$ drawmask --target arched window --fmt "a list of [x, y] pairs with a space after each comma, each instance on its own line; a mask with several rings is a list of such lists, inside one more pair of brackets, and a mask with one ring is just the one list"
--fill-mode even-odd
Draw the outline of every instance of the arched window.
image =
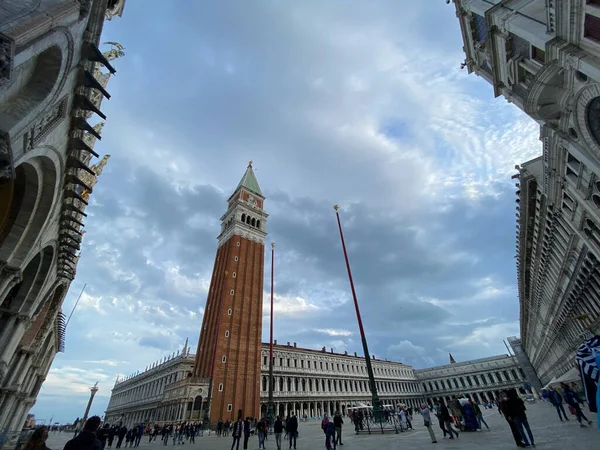
[[267, 391], [267, 378], [268, 377], [264, 376], [262, 378], [262, 389], [263, 391]]
[[246, 218], [245, 212], [243, 215], [242, 213], [241, 220], [243, 222], [244, 222]]
[[256, 219], [254, 218], [252, 218], [251, 223], [252, 226], [256, 226]]
[[251, 220], [250, 216], [247, 216], [246, 218], [246, 222], [249, 226], [251, 222]]
[[260, 220], [257, 220], [256, 225], [256, 227], [260, 229]]

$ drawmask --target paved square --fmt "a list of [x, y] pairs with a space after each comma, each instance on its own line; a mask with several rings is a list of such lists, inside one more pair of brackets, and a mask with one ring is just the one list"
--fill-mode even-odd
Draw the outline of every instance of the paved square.
[[[484, 416], [492, 431], [461, 433], [460, 438], [453, 441], [442, 439], [442, 434], [435, 420], [434, 428], [438, 443], [433, 445], [419, 415], [412, 420], [415, 431], [396, 434], [355, 435], [347, 418], [343, 436], [344, 445], [340, 450], [371, 450], [405, 448], [475, 449], [500, 450], [516, 448], [507, 423], [496, 410], [484, 410]], [[594, 423], [591, 427], [581, 428], [572, 415], [569, 422], [560, 422], [554, 407], [546, 403], [527, 404], [529, 421], [537, 448], [552, 450], [570, 449], [577, 450], [600, 450], [600, 432], [595, 425], [596, 421], [596, 414], [589, 413], [585, 407], [584, 412]], [[320, 428], [320, 422], [300, 422], [299, 429], [298, 450], [318, 450], [324, 448], [324, 435]], [[231, 437], [205, 436], [196, 439], [196, 444], [183, 444], [189, 449], [227, 450], [231, 448]], [[72, 435], [68, 433], [51, 433], [46, 445], [53, 450], [62, 450], [66, 442]], [[166, 447], [159, 441], [149, 444], [145, 436], [139, 449], [149, 450], [153, 448], [159, 450]], [[268, 450], [275, 450], [275, 439], [270, 435], [265, 445]], [[258, 441], [256, 437], [251, 437], [248, 448], [252, 450], [258, 449]], [[284, 439], [282, 448], [287, 449], [289, 444]], [[167, 447], [173, 447], [171, 441]]]

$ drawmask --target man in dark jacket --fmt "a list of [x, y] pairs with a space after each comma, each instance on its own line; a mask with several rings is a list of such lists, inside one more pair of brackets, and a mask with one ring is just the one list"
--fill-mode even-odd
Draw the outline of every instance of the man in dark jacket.
[[281, 450], [281, 440], [283, 429], [283, 423], [281, 419], [281, 416], [277, 416], [276, 420], [274, 423], [274, 431], [277, 449], [277, 450]]
[[96, 432], [101, 422], [100, 416], [91, 416], [85, 423], [82, 432], [77, 436], [66, 443], [64, 450], [102, 450], [102, 443], [97, 437]]
[[249, 416], [248, 418], [247, 416], [243, 424], [243, 435], [244, 433], [243, 449], [246, 450], [248, 449], [248, 442], [251, 430], [251, 425]]
[[235, 446], [237, 442], [236, 450], [239, 450], [239, 445], [241, 436], [243, 432], [244, 424], [241, 417], [239, 417], [237, 422], [235, 422], [233, 426], [232, 431], [233, 440], [231, 450], [233, 450]]
[[289, 437], [289, 448], [292, 448], [292, 444], [295, 450], [296, 448], [296, 443], [298, 431], [298, 421], [296, 415], [293, 413], [286, 423], [286, 429], [288, 433]]
[[334, 443], [335, 444], [343, 445], [342, 440], [342, 431], [343, 419], [339, 411], [336, 411], [333, 421], [335, 426], [336, 435]]
[[118, 431], [118, 439], [117, 443], [116, 448], [121, 448], [122, 442], [128, 430], [127, 429], [125, 426], [121, 426]]

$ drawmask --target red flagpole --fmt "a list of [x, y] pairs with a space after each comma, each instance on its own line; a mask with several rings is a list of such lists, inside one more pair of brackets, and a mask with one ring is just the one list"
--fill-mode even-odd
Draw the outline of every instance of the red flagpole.
[[269, 392], [267, 414], [268, 425], [270, 429], [273, 426], [275, 413], [274, 408], [273, 395], [274, 385], [273, 368], [274, 364], [273, 353], [273, 327], [274, 305], [274, 250], [275, 244], [271, 243], [272, 250], [271, 269], [271, 285], [270, 308], [270, 346], [269, 369], [269, 383], [268, 388]]
[[273, 360], [273, 326], [274, 304], [274, 251], [275, 243], [271, 243], [272, 248], [272, 252], [271, 275], [271, 286], [270, 307], [270, 359]]
[[381, 407], [376, 385], [369, 352], [360, 312], [356, 293], [352, 275], [348, 257], [343, 233], [340, 218], [338, 211], [339, 207], [335, 205], [336, 216], [341, 239], [342, 246], [350, 284], [361, 337], [370, 384], [370, 388], [372, 396], [373, 410], [374, 415], [377, 419], [380, 414]]

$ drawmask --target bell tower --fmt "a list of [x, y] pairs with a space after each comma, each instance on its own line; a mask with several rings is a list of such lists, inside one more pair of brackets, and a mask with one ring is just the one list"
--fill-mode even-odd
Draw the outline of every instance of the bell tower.
[[194, 376], [212, 380], [209, 406], [210, 422], [237, 419], [237, 411], [241, 409], [244, 416], [258, 417], [260, 412], [260, 366], [262, 323], [262, 305], [264, 270], [264, 243], [267, 214], [263, 208], [265, 198], [262, 193], [250, 162], [234, 193], [228, 198], [228, 209], [221, 218], [221, 232], [218, 238], [218, 247], [204, 314], [196, 356]]

